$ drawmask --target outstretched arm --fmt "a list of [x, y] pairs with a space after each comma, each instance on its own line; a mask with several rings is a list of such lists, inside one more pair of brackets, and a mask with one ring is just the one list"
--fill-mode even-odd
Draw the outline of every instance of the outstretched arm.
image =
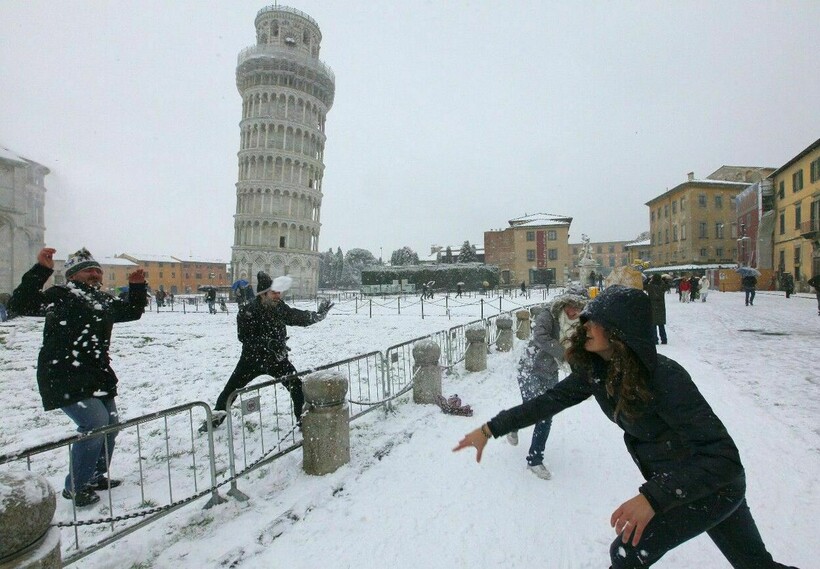
[[454, 453], [468, 447], [475, 447], [477, 452], [476, 455], [476, 462], [480, 462], [484, 448], [492, 435], [487, 422], [479, 428], [472, 431], [466, 435], [462, 439], [453, 450]]
[[53, 256], [56, 250], [52, 248], [42, 248], [37, 255], [37, 264], [24, 274], [20, 284], [14, 291], [8, 305], [10, 311], [19, 315], [28, 316], [36, 316], [41, 315], [46, 301], [42, 288], [53, 272], [54, 263]]

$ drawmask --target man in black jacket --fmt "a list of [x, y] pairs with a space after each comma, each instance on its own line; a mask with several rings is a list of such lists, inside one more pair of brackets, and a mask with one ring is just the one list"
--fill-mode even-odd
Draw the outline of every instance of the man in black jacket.
[[[324, 319], [333, 304], [327, 300], [322, 301], [317, 312], [294, 309], [281, 300], [281, 294], [289, 288], [292, 279], [286, 275], [273, 280], [265, 272], [258, 272], [257, 277], [257, 296], [240, 309], [237, 318], [237, 333], [242, 346], [240, 360], [217, 400], [212, 426], [217, 428], [226, 418], [226, 406], [228, 398], [233, 391], [243, 388], [255, 378], [261, 375], [269, 375], [275, 378], [295, 374], [297, 370], [288, 359], [287, 334], [286, 326], [309, 326]], [[291, 394], [296, 422], [300, 423], [304, 400], [301, 380], [295, 377], [282, 383]], [[207, 421], [200, 427], [199, 432], [207, 432], [208, 426]]]
[[[53, 271], [55, 249], [45, 248], [39, 252], [36, 265], [25, 274], [12, 296], [9, 305], [16, 314], [26, 316], [45, 316], [43, 344], [39, 354], [37, 369], [38, 385], [45, 411], [61, 408], [76, 424], [80, 433], [119, 423], [115, 401], [118, 380], [110, 365], [109, 346], [114, 323], [137, 320], [142, 316], [146, 302], [146, 286], [143, 269], [138, 269], [129, 275], [129, 291], [126, 300], [115, 298], [99, 290], [103, 273], [100, 266], [85, 248], [71, 255], [65, 263], [66, 284], [54, 286], [43, 292], [42, 288]], [[96, 503], [100, 498], [94, 490], [109, 489], [122, 483], [106, 477], [117, 433], [111, 433], [103, 437], [90, 437], [72, 445], [69, 472], [62, 495], [80, 507]]]

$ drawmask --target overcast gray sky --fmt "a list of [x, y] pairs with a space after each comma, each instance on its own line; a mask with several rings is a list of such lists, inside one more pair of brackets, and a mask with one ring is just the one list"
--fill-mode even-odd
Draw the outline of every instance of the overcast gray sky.
[[[684, 2], [376, 1], [300, 0], [284, 3], [309, 14], [323, 30], [321, 59], [336, 72], [336, 98], [328, 117], [320, 250], [360, 247], [385, 255], [406, 244], [424, 255], [432, 244], [482, 243], [484, 230], [507, 227], [507, 220], [530, 212], [572, 215], [571, 242], [586, 232], [593, 241], [629, 240], [649, 227], [646, 201], [685, 180], [689, 170], [702, 178], [722, 165], [779, 166], [820, 137], [819, 1]], [[255, 41], [254, 18], [264, 1], [104, 1], [1, 0], [0, 9], [0, 145], [47, 166], [46, 243], [64, 253], [85, 245], [97, 256], [129, 252], [231, 259], [241, 101], [235, 85], [236, 55]]]

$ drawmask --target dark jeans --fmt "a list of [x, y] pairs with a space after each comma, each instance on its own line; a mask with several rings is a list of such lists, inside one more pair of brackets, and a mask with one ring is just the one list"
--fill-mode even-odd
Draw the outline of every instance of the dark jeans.
[[745, 481], [741, 479], [717, 492], [686, 505], [673, 508], [667, 512], [655, 515], [647, 526], [637, 547], [622, 543], [620, 536], [611, 544], [610, 555], [613, 569], [645, 568], [652, 565], [668, 551], [705, 531], [717, 546], [734, 569], [771, 569], [787, 567], [773, 561], [771, 554], [767, 551], [745, 500]]
[[[666, 344], [667, 342], [667, 337], [665, 327], [666, 326], [662, 324], [658, 324], [657, 327], [657, 331], [660, 338], [661, 343]], [[656, 336], [656, 345], [658, 341], [657, 337]]]
[[[70, 491], [84, 488], [93, 480], [106, 474], [115, 445], [116, 431], [103, 436], [90, 437], [72, 445], [71, 449], [69, 474], [65, 478], [65, 488]], [[78, 426], [78, 432], [85, 433], [97, 428], [118, 424], [118, 415], [114, 397], [103, 399], [92, 397], [61, 408]]]
[[820, 314], [820, 291], [818, 291], [817, 293], [816, 291], [816, 296], [818, 304], [818, 314]]
[[753, 304], [753, 303], [755, 296], [756, 290], [753, 288], [744, 288], [745, 294], [745, 299], [746, 305], [748, 305]]
[[528, 464], [532, 466], [543, 464], [543, 459], [546, 442], [548, 438], [551, 429], [552, 419], [539, 421], [535, 424], [530, 447], [527, 458]]
[[[215, 410], [225, 411], [228, 398], [233, 391], [244, 387], [257, 377], [261, 375], [269, 375], [275, 378], [291, 375], [297, 371], [287, 358], [272, 365], [266, 365], [240, 358], [239, 362], [219, 396], [215, 406]], [[298, 422], [300, 420], [304, 404], [304, 399], [301, 380], [297, 378], [282, 383], [289, 392], [293, 403], [294, 413]]]

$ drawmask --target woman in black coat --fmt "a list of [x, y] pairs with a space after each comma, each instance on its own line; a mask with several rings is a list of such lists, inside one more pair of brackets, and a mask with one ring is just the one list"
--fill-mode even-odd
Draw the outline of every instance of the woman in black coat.
[[613, 511], [610, 522], [618, 535], [609, 549], [613, 569], [649, 567], [672, 548], [706, 531], [734, 568], [757, 569], [786, 567], [773, 561], [760, 536], [745, 500], [745, 475], [735, 443], [682, 366], [656, 352], [649, 299], [642, 291], [616, 285], [608, 288], [585, 307], [580, 317], [583, 324], [575, 334], [566, 355], [573, 372], [547, 393], [504, 412], [465, 436], [453, 451], [475, 446], [478, 462], [490, 437], [497, 438], [552, 416], [593, 396], [605, 414], [623, 430], [626, 446], [645, 479], [637, 494]]

